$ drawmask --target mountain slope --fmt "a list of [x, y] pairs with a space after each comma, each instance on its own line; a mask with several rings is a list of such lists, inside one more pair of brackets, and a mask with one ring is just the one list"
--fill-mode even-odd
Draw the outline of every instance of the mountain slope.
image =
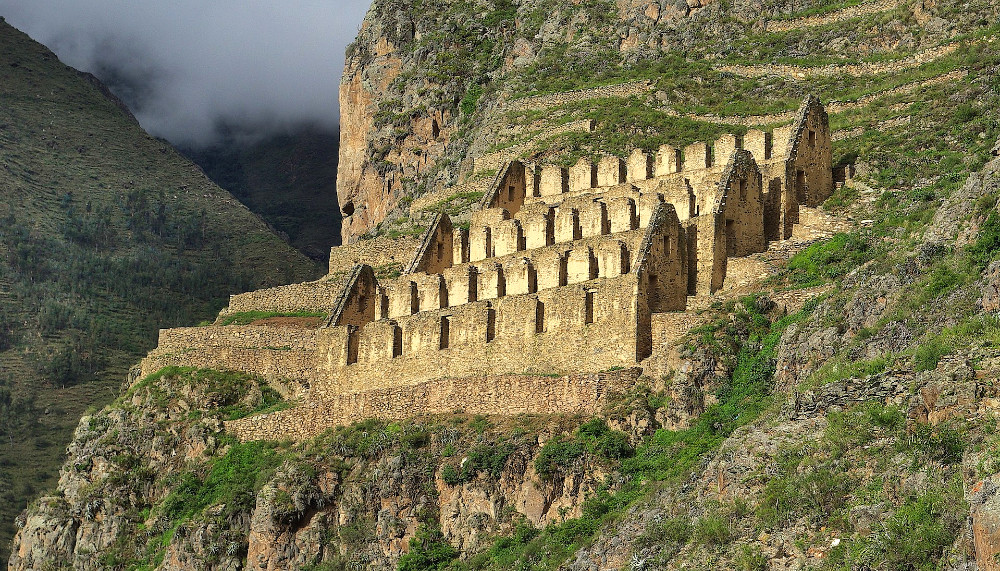
[[[985, 1], [770, 2], [607, 2], [378, 0], [349, 54], [341, 94], [343, 117], [338, 194], [345, 213], [344, 238], [413, 232], [438, 208], [462, 216], [500, 163], [513, 158], [569, 165], [581, 156], [655, 149], [789, 122], [804, 94], [817, 93], [829, 107], [836, 162], [857, 171], [814, 215], [838, 221], [822, 236], [797, 237], [740, 262], [755, 270], [692, 314], [699, 325], [663, 351], [673, 370], [619, 396], [599, 420], [569, 417], [469, 418], [459, 413], [392, 423], [362, 421], [306, 442], [236, 443], [219, 421], [293, 403], [273, 402], [255, 379], [173, 368], [135, 382], [125, 398], [81, 421], [59, 488], [23, 515], [12, 569], [28, 569], [48, 561], [90, 570], [95, 548], [110, 554], [100, 565], [123, 568], [471, 569], [993, 569], [1000, 549], [1000, 464], [996, 432], [1000, 378], [1000, 157], [1000, 60], [996, 51], [1000, 5]], [[172, 454], [162, 454], [141, 436], [158, 430]]]
[[226, 301], [228, 294], [263, 286], [311, 278], [317, 268], [265, 227], [260, 220], [165, 143], [146, 135], [123, 107], [97, 81], [61, 64], [51, 52], [5, 23], [0, 23], [0, 280], [0, 498], [0, 551], [5, 551], [13, 530], [11, 521], [33, 495], [55, 484], [56, 471], [76, 420], [87, 407], [102, 406], [114, 397], [128, 368], [154, 344], [157, 328], [190, 323], [212, 316]]
[[328, 259], [331, 246], [340, 245], [340, 226], [341, 216], [336, 190], [339, 133], [324, 131], [315, 127], [300, 127], [287, 134], [275, 135], [259, 141], [245, 142], [230, 138], [203, 149], [183, 149], [184, 154], [199, 165], [212, 180], [227, 190], [277, 230], [287, 236], [290, 243], [312, 259], [323, 261]]

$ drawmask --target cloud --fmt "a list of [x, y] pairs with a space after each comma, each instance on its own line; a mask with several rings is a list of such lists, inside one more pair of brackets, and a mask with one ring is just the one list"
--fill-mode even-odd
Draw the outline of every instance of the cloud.
[[337, 96], [346, 45], [354, 39], [370, 0], [203, 0], [0, 0], [0, 13], [10, 23], [49, 47], [67, 64], [98, 76], [129, 105], [143, 126], [151, 133], [181, 145], [201, 146], [215, 141], [222, 128], [251, 136], [277, 133], [306, 122], [329, 128], [336, 125], [339, 113]]

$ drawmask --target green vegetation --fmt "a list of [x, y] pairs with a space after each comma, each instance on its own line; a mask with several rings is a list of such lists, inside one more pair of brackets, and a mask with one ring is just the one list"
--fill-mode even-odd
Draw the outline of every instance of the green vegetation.
[[460, 214], [466, 211], [481, 200], [484, 192], [474, 191], [456, 193], [426, 208], [425, 211], [438, 212], [443, 212], [451, 216]]
[[224, 516], [252, 510], [255, 493], [270, 477], [280, 461], [273, 444], [261, 442], [233, 443], [224, 455], [213, 462], [204, 478], [193, 472], [186, 472], [177, 476], [177, 482], [172, 491], [158, 507], [162, 515], [177, 525], [199, 513], [209, 506], [225, 505]]
[[282, 240], [163, 141], [150, 137], [100, 88], [63, 64], [50, 52], [4, 23], [0, 27], [0, 164], [0, 277], [0, 435], [5, 445], [0, 449], [0, 560], [6, 560], [15, 517], [40, 491], [54, 486], [74, 427], [85, 410], [113, 400], [130, 366], [155, 345], [158, 328], [188, 325], [213, 318], [233, 293], [315, 277], [316, 266]]
[[634, 452], [626, 436], [623, 432], [610, 429], [604, 420], [595, 418], [580, 426], [573, 437], [567, 440], [557, 439], [551, 440], [544, 445], [535, 460], [535, 471], [543, 477], [551, 477], [556, 474], [572, 472], [575, 465], [587, 453], [607, 461], [618, 461], [631, 456]]
[[787, 264], [788, 280], [797, 287], [808, 287], [822, 284], [838, 278], [877, 255], [877, 251], [867, 239], [857, 234], [845, 234], [841, 233], [826, 241], [813, 244], [793, 256]]
[[457, 550], [448, 543], [439, 529], [431, 529], [422, 525], [414, 538], [410, 540], [410, 551], [401, 557], [398, 566], [398, 571], [434, 571], [443, 569], [458, 556]]
[[466, 457], [462, 460], [457, 468], [451, 464], [446, 464], [442, 469], [442, 478], [448, 485], [456, 485], [474, 478], [481, 473], [495, 480], [499, 478], [510, 456], [514, 450], [513, 445], [506, 444], [498, 445], [479, 445], [472, 448]]
[[[719, 402], [706, 410], [690, 428], [676, 431], [661, 429], [630, 454], [601, 420], [590, 421], [579, 428], [573, 439], [547, 443], [539, 455], [536, 470], [565, 470], [590, 446], [594, 451], [603, 449], [624, 458], [618, 468], [625, 482], [617, 490], [601, 489], [584, 503], [582, 516], [549, 526], [537, 533], [520, 533], [518, 542], [502, 538], [487, 553], [463, 563], [451, 564], [453, 569], [506, 569], [514, 560], [533, 569], [555, 569], [581, 546], [589, 543], [599, 530], [622, 515], [628, 507], [645, 496], [650, 481], [675, 483], [686, 477], [706, 453], [716, 449], [733, 430], [756, 419], [768, 405], [774, 366], [774, 351], [781, 334], [788, 325], [803, 318], [812, 308], [772, 323], [761, 311], [754, 297], [742, 299], [736, 318], [747, 334], [740, 342], [731, 381], [718, 394]], [[725, 523], [708, 517], [692, 528], [676, 525], [655, 533], [690, 534], [704, 544], [723, 543], [730, 534]]]
[[1000, 216], [995, 212], [990, 212], [985, 220], [980, 227], [975, 243], [968, 247], [970, 259], [977, 266], [982, 269], [989, 265], [989, 263], [1000, 257]]

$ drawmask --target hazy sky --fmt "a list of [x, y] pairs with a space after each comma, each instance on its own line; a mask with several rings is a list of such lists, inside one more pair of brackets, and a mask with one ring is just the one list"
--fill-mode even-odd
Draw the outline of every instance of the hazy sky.
[[95, 74], [125, 100], [147, 131], [178, 144], [202, 144], [213, 140], [220, 122], [227, 122], [252, 135], [279, 131], [298, 123], [313, 122], [333, 127], [338, 121], [338, 85], [344, 62], [344, 49], [354, 38], [371, 0], [0, 0], [0, 16], [54, 51], [66, 64]]

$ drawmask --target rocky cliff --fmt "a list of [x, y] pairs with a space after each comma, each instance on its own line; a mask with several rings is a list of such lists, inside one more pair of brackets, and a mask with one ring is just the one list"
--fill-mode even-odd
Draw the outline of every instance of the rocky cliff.
[[303, 442], [238, 443], [219, 428], [224, 420], [292, 405], [260, 379], [210, 371], [171, 369], [128, 382], [114, 405], [82, 420], [56, 491], [38, 500], [21, 518], [10, 568], [401, 569], [994, 569], [1000, 551], [997, 410], [1000, 399], [1000, 255], [999, 60], [995, 49], [999, 6], [987, 1], [753, 2], [421, 2], [376, 2], [349, 56], [342, 92], [344, 118], [338, 183], [346, 237], [412, 234], [435, 209], [453, 212], [457, 223], [500, 163], [510, 158], [571, 164], [581, 156], [711, 139], [721, 133], [789, 122], [804, 93], [817, 93], [828, 103], [840, 186], [820, 211], [800, 216], [838, 220], [818, 233], [804, 232], [740, 263], [738, 275], [719, 295], [693, 302], [681, 341], [657, 347], [642, 383], [593, 419], [558, 416], [490, 418], [451, 414], [392, 423], [367, 421]]

